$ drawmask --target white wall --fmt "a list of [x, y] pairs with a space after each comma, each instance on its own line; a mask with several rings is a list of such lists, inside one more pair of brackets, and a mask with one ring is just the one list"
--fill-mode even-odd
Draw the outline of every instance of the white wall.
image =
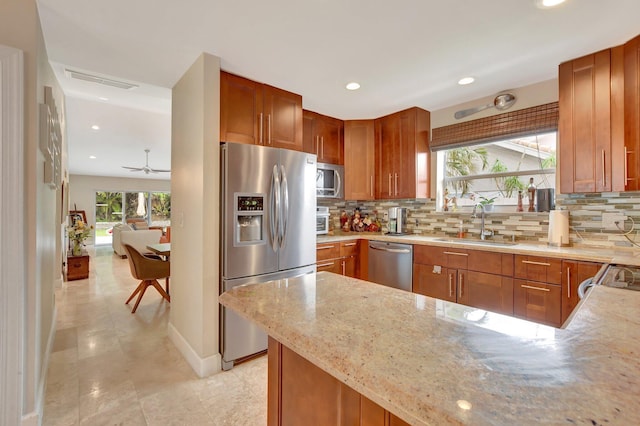
[[[95, 191], [101, 191], [117, 192], [124, 191], [143, 191], [166, 192], [171, 190], [171, 181], [169, 180], [108, 177], [81, 175], [69, 175], [69, 193], [70, 209], [84, 210], [87, 217], [87, 223], [95, 226]], [[93, 238], [89, 241], [93, 242]]]
[[[44, 101], [44, 85], [51, 86], [59, 110], [64, 113], [64, 98], [48, 63], [35, 0], [2, 0], [0, 4], [0, 43], [24, 51], [24, 172], [25, 180], [23, 209], [25, 220], [24, 238], [25, 248], [22, 258], [25, 262], [26, 282], [15, 284], [23, 286], [25, 291], [22, 373], [22, 386], [15, 390], [21, 397], [20, 412], [23, 424], [37, 424], [41, 419], [47, 362], [53, 335], [55, 312], [53, 293], [55, 283], [61, 280], [60, 246], [59, 237], [61, 231], [60, 220], [60, 190], [51, 189], [43, 181], [44, 158], [38, 147], [38, 103]], [[0, 324], [0, 327], [10, 327], [14, 324]], [[63, 152], [65, 136], [63, 132]], [[61, 129], [64, 133], [64, 122]]]
[[172, 288], [169, 336], [199, 376], [206, 376], [220, 369], [219, 338], [219, 307], [218, 300], [219, 278], [219, 168], [220, 62], [219, 58], [203, 53], [172, 89], [172, 179], [171, 183], [172, 201], [172, 249], [171, 256]]

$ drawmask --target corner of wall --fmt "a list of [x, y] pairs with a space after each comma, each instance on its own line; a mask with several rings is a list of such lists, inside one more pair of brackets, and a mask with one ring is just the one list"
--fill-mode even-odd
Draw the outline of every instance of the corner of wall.
[[189, 344], [186, 340], [170, 322], [168, 325], [168, 336], [169, 338], [180, 352], [197, 375], [201, 378], [207, 377], [217, 372], [221, 371], [221, 355], [218, 353], [202, 359], [193, 348]]

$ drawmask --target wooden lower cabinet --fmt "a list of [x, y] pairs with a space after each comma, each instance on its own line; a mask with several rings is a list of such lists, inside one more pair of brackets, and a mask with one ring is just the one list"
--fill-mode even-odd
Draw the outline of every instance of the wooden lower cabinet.
[[513, 295], [515, 316], [525, 319], [557, 327], [562, 326], [561, 311], [561, 286], [534, 281], [516, 279], [514, 282], [514, 290]]
[[83, 255], [79, 256], [67, 256], [67, 263], [66, 280], [69, 281], [89, 278], [89, 255]]
[[327, 425], [346, 426], [403, 426], [408, 424], [399, 418], [357, 392], [274, 339], [269, 336], [268, 351], [268, 409], [267, 413], [269, 426]]
[[338, 274], [354, 278], [360, 278], [358, 257], [359, 249], [359, 240], [346, 241], [331, 243], [318, 243], [316, 248], [317, 268], [318, 272], [324, 271]]
[[413, 292], [427, 296], [452, 302], [457, 302], [457, 270], [444, 268], [438, 265], [431, 265], [414, 263], [413, 268]]
[[565, 322], [578, 304], [580, 300], [577, 293], [577, 289], [581, 282], [587, 279], [595, 276], [602, 266], [602, 264], [582, 261], [562, 260], [562, 266], [563, 274], [562, 278], [561, 313], [561, 323]]
[[513, 294], [513, 278], [491, 274], [473, 271], [461, 271], [458, 275], [458, 303], [483, 309], [498, 313], [509, 315], [513, 315], [514, 311]]

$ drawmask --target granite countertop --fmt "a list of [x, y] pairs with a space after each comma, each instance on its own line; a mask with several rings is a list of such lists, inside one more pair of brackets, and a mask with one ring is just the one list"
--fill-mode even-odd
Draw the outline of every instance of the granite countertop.
[[557, 329], [326, 272], [301, 277], [237, 287], [220, 296], [220, 302], [256, 323], [271, 336], [376, 403], [413, 425], [446, 424], [501, 425], [548, 424], [586, 424], [591, 425], [640, 424], [640, 406], [637, 399], [640, 394], [640, 292], [596, 286], [581, 303], [564, 329]]
[[640, 266], [640, 249], [626, 248], [597, 248], [575, 247], [551, 247], [545, 244], [538, 244], [527, 242], [521, 242], [502, 244], [498, 241], [490, 242], [483, 242], [478, 240], [450, 238], [445, 237], [413, 235], [396, 236], [379, 233], [361, 233], [353, 232], [330, 236], [317, 236], [317, 243], [362, 239], [421, 245], [441, 246], [501, 252], [506, 253], [541, 256], [606, 263], [615, 263], [636, 266]]

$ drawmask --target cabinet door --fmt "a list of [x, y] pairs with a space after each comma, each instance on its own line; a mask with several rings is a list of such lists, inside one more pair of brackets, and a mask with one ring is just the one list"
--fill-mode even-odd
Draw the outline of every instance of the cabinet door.
[[597, 263], [576, 261], [563, 260], [562, 265], [563, 270], [562, 283], [562, 308], [561, 306], [562, 318], [561, 320], [563, 324], [575, 308], [579, 302], [579, 298], [577, 294], [577, 288], [581, 282], [596, 275], [602, 265]]
[[262, 84], [221, 71], [220, 76], [221, 91], [220, 132], [220, 141], [253, 144], [260, 144], [260, 118], [262, 114], [263, 99], [262, 94]]
[[337, 164], [341, 165], [344, 164], [343, 149], [343, 121], [334, 118], [325, 116], [320, 116], [316, 123], [316, 132], [318, 139], [318, 162]]
[[397, 166], [393, 173], [393, 190], [395, 198], [415, 198], [416, 190], [416, 136], [415, 132], [416, 126], [416, 114], [414, 110], [400, 112], [397, 119], [398, 133], [398, 153]]
[[625, 190], [631, 190], [635, 191], [640, 189], [640, 36], [628, 41], [624, 46], [624, 137], [626, 154], [625, 175]]
[[561, 64], [559, 68], [559, 146], [560, 193], [597, 192], [610, 191], [612, 187], [611, 128], [611, 65], [610, 50], [606, 50]]
[[471, 271], [459, 271], [458, 276], [458, 302], [467, 305], [507, 315], [513, 315], [513, 278], [500, 276], [486, 273]]
[[439, 299], [453, 302], [457, 302], [457, 289], [456, 285], [457, 277], [457, 270], [453, 269], [444, 268], [438, 265], [430, 265], [414, 263], [413, 270], [413, 292], [427, 296]]
[[545, 284], [539, 282], [515, 279], [514, 282], [514, 315], [521, 318], [557, 327], [561, 327], [561, 286]]
[[303, 133], [302, 100], [302, 96], [271, 86], [263, 85], [264, 97], [263, 104], [264, 116], [263, 121], [264, 145], [282, 148], [303, 151]]
[[317, 154], [316, 143], [317, 138], [314, 132], [315, 117], [315, 113], [303, 109], [303, 151], [309, 153], [313, 154]]
[[352, 278], [358, 278], [357, 269], [357, 256], [349, 256], [342, 258], [342, 269], [341, 274]]
[[345, 121], [344, 126], [344, 140], [345, 200], [373, 200], [375, 197], [375, 161], [374, 154], [375, 150], [374, 127], [374, 120], [358, 120], [354, 121]]
[[399, 129], [397, 115], [391, 115], [379, 119], [375, 121], [375, 132], [376, 146], [375, 150], [376, 168], [376, 199], [391, 199], [395, 198], [395, 186], [396, 178], [395, 174], [398, 169], [398, 164], [400, 156], [399, 133]]

